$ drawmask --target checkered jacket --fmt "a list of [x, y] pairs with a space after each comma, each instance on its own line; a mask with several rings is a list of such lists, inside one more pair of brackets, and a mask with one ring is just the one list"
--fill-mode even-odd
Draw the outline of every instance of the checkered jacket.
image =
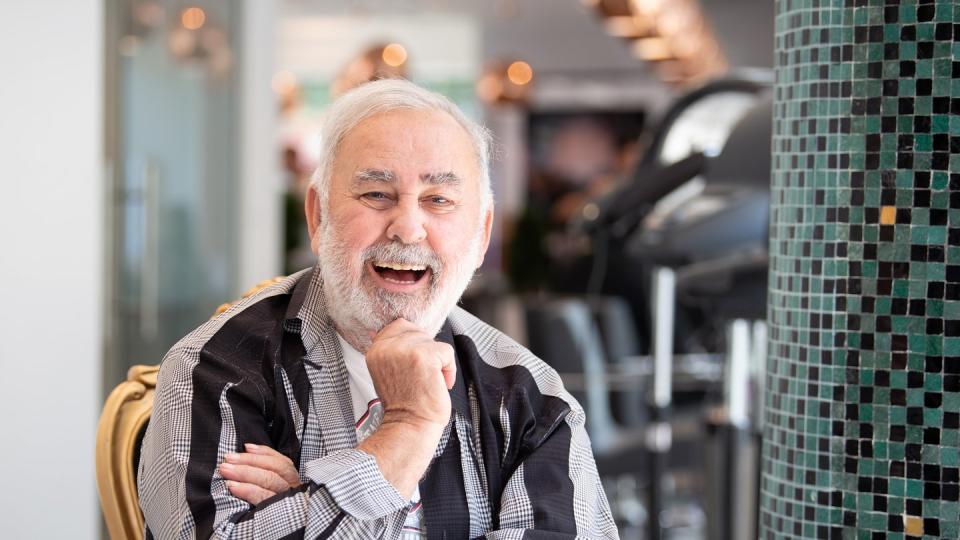
[[[161, 365], [153, 413], [143, 442], [138, 481], [147, 538], [399, 538], [409, 505], [384, 478], [372, 456], [358, 450], [346, 368], [337, 336], [328, 318], [318, 271], [304, 270], [246, 300], [195, 330], [172, 348]], [[427, 538], [508, 538], [617, 537], [617, 533], [598, 476], [581, 408], [563, 388], [557, 373], [518, 344], [457, 307], [437, 338], [454, 346], [458, 375], [451, 393], [452, 415], [420, 486]], [[253, 506], [231, 495], [217, 469], [227, 453], [240, 452], [246, 442], [274, 447], [298, 464], [302, 485]]]

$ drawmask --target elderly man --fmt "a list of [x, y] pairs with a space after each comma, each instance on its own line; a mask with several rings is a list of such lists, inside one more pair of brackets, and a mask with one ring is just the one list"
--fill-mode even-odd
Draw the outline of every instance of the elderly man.
[[493, 212], [488, 170], [489, 135], [446, 99], [405, 81], [385, 80], [362, 85], [333, 103], [324, 130], [321, 160], [306, 202], [309, 231], [319, 263], [245, 300], [184, 338], [166, 355], [160, 371], [154, 411], [143, 445], [139, 485], [148, 537], [325, 538], [510, 538], [546, 536], [617, 537], [598, 477], [580, 406], [565, 392], [556, 373], [522, 347], [455, 305], [488, 248]]

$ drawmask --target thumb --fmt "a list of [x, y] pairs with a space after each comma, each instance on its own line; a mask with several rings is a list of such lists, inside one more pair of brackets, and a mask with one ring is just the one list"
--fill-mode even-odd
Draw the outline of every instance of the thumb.
[[448, 390], [451, 390], [455, 384], [456, 380], [456, 364], [452, 359], [442, 364], [441, 371], [444, 378], [445, 384]]

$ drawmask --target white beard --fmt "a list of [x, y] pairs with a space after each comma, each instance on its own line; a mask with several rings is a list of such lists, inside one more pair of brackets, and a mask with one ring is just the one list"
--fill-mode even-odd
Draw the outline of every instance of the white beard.
[[[445, 263], [430, 249], [421, 245], [409, 245], [395, 241], [376, 244], [365, 249], [360, 253], [353, 253], [325, 219], [320, 225], [318, 233], [321, 237], [318, 249], [319, 263], [328, 313], [340, 335], [361, 353], [365, 353], [372, 340], [369, 332], [377, 333], [385, 326], [399, 318], [408, 320], [430, 335], [435, 336], [469, 284], [475, 272], [474, 264], [478, 260], [484, 229], [479, 228], [466, 253], [455, 261]], [[377, 260], [427, 265], [431, 271], [429, 287], [425, 290], [414, 294], [389, 292], [377, 286], [368, 274], [367, 262]]]

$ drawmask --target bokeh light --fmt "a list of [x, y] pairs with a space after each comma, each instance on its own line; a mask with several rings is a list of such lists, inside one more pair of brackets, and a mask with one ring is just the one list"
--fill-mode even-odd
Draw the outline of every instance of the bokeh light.
[[396, 43], [392, 43], [383, 48], [382, 56], [383, 62], [392, 67], [398, 67], [405, 63], [407, 59], [407, 50], [401, 45]]
[[200, 28], [204, 25], [206, 17], [204, 10], [199, 7], [194, 6], [186, 9], [181, 13], [181, 23], [183, 27], [189, 30], [196, 30]]
[[507, 75], [511, 83], [522, 86], [527, 84], [533, 79], [533, 71], [530, 65], [523, 61], [515, 61], [508, 66]]

